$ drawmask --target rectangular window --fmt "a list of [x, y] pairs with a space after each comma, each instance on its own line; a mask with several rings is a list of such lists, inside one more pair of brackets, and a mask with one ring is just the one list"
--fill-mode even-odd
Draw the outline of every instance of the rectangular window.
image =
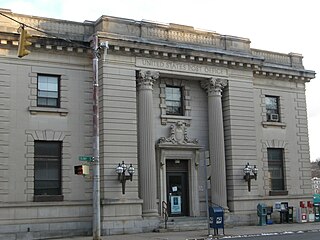
[[270, 190], [273, 191], [283, 191], [285, 190], [284, 179], [284, 172], [283, 161], [284, 163], [283, 149], [281, 148], [269, 148], [267, 149], [268, 157], [268, 162], [269, 180]]
[[34, 196], [57, 196], [62, 194], [61, 191], [61, 142], [57, 141], [35, 141], [34, 150]]
[[275, 96], [267, 96], [266, 95], [265, 100], [267, 115], [267, 121], [278, 122], [280, 122], [279, 107], [279, 97]]
[[50, 75], [38, 75], [37, 99], [37, 106], [40, 107], [56, 107], [56, 108], [60, 107], [59, 90], [59, 78], [58, 76]]
[[183, 115], [183, 110], [182, 103], [183, 105], [182, 96], [182, 88], [180, 87], [175, 87], [167, 86], [165, 90], [166, 100], [166, 114], [169, 115]]

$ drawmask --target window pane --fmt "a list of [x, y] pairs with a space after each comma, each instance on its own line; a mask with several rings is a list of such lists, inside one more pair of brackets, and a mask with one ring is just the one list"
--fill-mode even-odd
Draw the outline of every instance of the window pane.
[[172, 99], [177, 100], [179, 100], [180, 102], [181, 96], [180, 92], [174, 92], [172, 98]]
[[47, 96], [47, 91], [38, 91], [38, 97], [42, 97], [46, 98]]
[[181, 104], [180, 102], [172, 102], [172, 106], [180, 108]]
[[46, 105], [46, 99], [44, 98], [40, 98], [38, 97], [37, 105], [40, 106]]
[[266, 111], [267, 121], [278, 122], [280, 122], [279, 109], [279, 97], [275, 96], [266, 96], [265, 99], [266, 107]]
[[182, 89], [179, 87], [166, 87], [166, 91], [165, 89], [166, 95], [166, 105], [167, 107], [166, 114], [173, 115], [182, 115]]
[[37, 157], [46, 156], [51, 155], [49, 156], [54, 156], [59, 157], [60, 155], [61, 142], [42, 141], [36, 141], [35, 144], [35, 154]]
[[[59, 101], [59, 78], [56, 76], [51, 76], [39, 75], [38, 78], [38, 106], [58, 107]], [[55, 100], [51, 101], [50, 98]], [[43, 98], [40, 101], [39, 98]]]
[[34, 195], [61, 195], [61, 142], [40, 141], [36, 141], [34, 150], [35, 154], [34, 169]]
[[48, 91], [47, 93], [47, 97], [50, 98], [58, 98], [58, 93], [56, 92]]
[[268, 163], [269, 179], [270, 189], [273, 190], [285, 190], [284, 183], [284, 179], [283, 170], [284, 172], [283, 165], [283, 149], [279, 148], [268, 148], [267, 152], [268, 154]]
[[173, 89], [171, 88], [166, 88], [166, 100], [173, 100]]
[[47, 83], [43, 81], [39, 81], [38, 84], [38, 89], [41, 90], [47, 90]]
[[47, 102], [47, 106], [57, 106], [57, 100], [55, 99], [49, 99], [48, 97]]
[[180, 107], [173, 107], [173, 108], [172, 112], [175, 113], [180, 113]]
[[60, 186], [60, 182], [58, 181], [35, 181], [35, 189], [34, 194], [37, 195], [59, 195], [61, 194], [59, 184]]
[[271, 182], [271, 187], [272, 185], [271, 189], [274, 190], [284, 190], [284, 186], [283, 181], [282, 179], [272, 179]]
[[35, 168], [34, 179], [37, 180], [46, 179], [46, 163], [41, 161], [35, 161], [35, 163], [34, 170]]
[[57, 99], [58, 98], [58, 94], [57, 92], [43, 91], [38, 91], [38, 97], [49, 98], [53, 98]]
[[47, 90], [52, 91], [57, 91], [58, 89], [58, 83], [57, 79], [52, 80], [52, 79], [48, 81], [48, 85]]
[[272, 149], [271, 151], [271, 148], [268, 152], [268, 160], [271, 161], [282, 161], [282, 153], [281, 149]]
[[278, 101], [277, 97], [266, 97], [266, 105], [267, 109], [271, 109], [276, 110], [278, 109]]
[[166, 104], [167, 108], [173, 106], [173, 102], [169, 101], [167, 101]]
[[48, 162], [47, 165], [47, 178], [50, 180], [59, 180], [60, 176], [60, 164], [57, 160], [56, 162]]
[[167, 112], [166, 110], [167, 114], [173, 113], [173, 107], [171, 106], [167, 106]]
[[280, 178], [284, 177], [282, 175], [282, 170], [281, 166], [277, 165], [275, 165], [269, 164], [269, 172], [272, 178]]

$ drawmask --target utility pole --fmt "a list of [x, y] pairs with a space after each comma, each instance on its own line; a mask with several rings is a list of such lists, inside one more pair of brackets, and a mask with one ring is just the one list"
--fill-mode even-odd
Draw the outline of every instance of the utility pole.
[[100, 49], [99, 47], [98, 36], [94, 34], [93, 39], [93, 240], [100, 240], [101, 232], [100, 206], [100, 174], [99, 151], [99, 91], [98, 66], [98, 62], [100, 55], [99, 51]]

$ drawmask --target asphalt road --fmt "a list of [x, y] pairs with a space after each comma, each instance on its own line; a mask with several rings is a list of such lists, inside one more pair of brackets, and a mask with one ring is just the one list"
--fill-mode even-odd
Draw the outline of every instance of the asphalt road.
[[286, 233], [280, 233], [266, 234], [257, 236], [253, 236], [245, 237], [245, 236], [234, 238], [230, 238], [232, 239], [236, 239], [247, 240], [245, 239], [252, 240], [254, 239], [259, 240], [299, 240], [303, 239], [308, 240], [319, 240], [320, 238], [320, 232], [316, 231], [318, 232], [308, 232], [294, 233], [290, 232]]

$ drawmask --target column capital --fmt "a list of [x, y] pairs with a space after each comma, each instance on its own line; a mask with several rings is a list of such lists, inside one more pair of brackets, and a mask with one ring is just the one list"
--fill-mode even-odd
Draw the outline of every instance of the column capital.
[[213, 77], [206, 80], [201, 81], [201, 87], [207, 91], [208, 95], [219, 95], [221, 96], [222, 89], [226, 86], [227, 86], [228, 80], [226, 79]]
[[155, 71], [145, 70], [139, 70], [138, 72], [137, 81], [137, 85], [140, 89], [142, 88], [147, 89], [151, 89], [152, 91], [153, 84], [159, 77], [159, 72]]

